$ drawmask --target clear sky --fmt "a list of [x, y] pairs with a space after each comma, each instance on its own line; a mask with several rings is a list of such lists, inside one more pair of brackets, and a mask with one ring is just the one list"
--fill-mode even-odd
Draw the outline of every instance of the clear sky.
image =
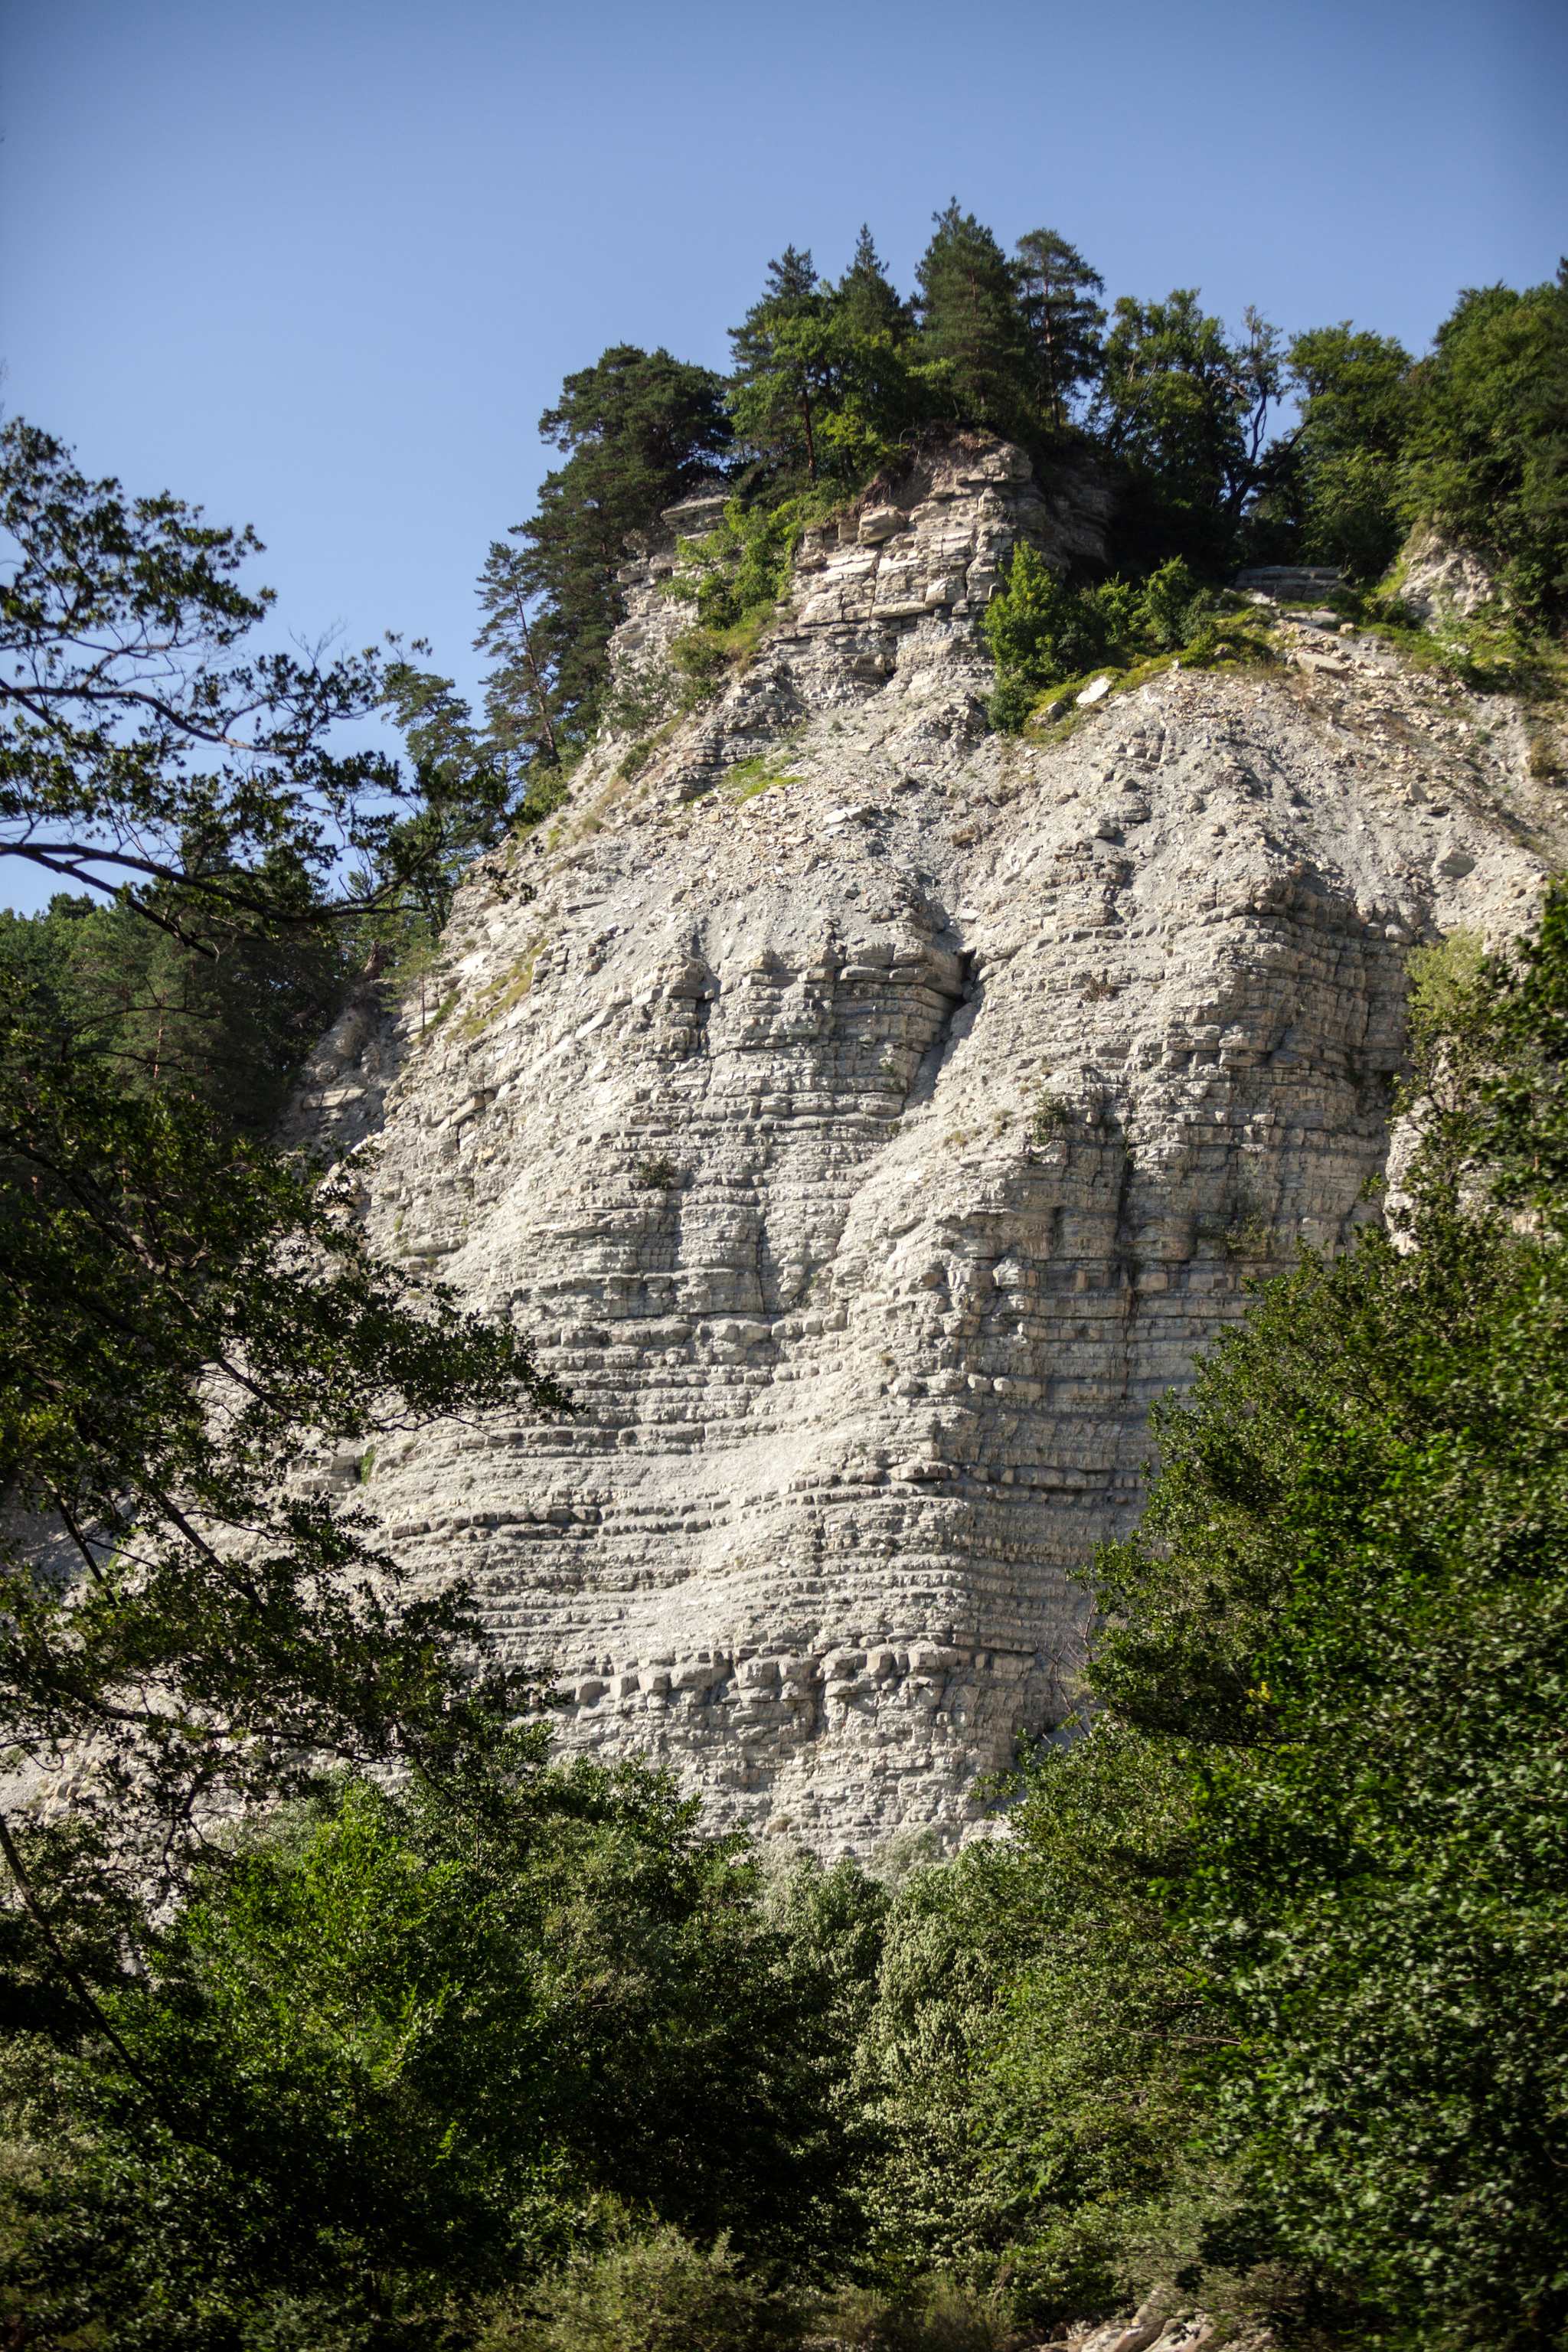
[[[864, 219], [905, 292], [935, 211], [954, 194], [1007, 242], [1040, 225], [1066, 234], [1105, 275], [1109, 297], [1194, 285], [1229, 320], [1250, 300], [1288, 331], [1347, 316], [1422, 349], [1463, 285], [1545, 279], [1568, 245], [1568, 10], [1560, 0], [1186, 0], [995, 1], [970, 10], [918, 0], [793, 0], [784, 7], [550, 0], [7, 0], [0, 12], [0, 397], [137, 492], [167, 488], [260, 533], [283, 630], [308, 640], [336, 625], [356, 646], [389, 628], [433, 638], [435, 665], [473, 688], [474, 581], [489, 541], [527, 514], [547, 459], [535, 424], [566, 373], [626, 341], [724, 367], [727, 330], [758, 293], [767, 261], [791, 241], [838, 271]], [[5, 876], [20, 907], [40, 898]]]

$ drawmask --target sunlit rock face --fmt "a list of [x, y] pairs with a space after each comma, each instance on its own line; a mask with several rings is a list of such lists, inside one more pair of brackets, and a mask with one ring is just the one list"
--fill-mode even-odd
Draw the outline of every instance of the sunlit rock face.
[[[1508, 709], [1397, 672], [1375, 645], [1290, 626], [1275, 669], [1162, 678], [1083, 712], [1069, 737], [1034, 747], [985, 731], [988, 667], [974, 620], [1021, 537], [1058, 562], [1093, 550], [1104, 504], [1091, 485], [1037, 490], [1020, 452], [973, 438], [926, 457], [800, 551], [793, 596], [750, 671], [627, 763], [628, 735], [607, 740], [578, 773], [563, 824], [467, 884], [422, 1003], [352, 1007], [311, 1069], [292, 1129], [375, 1140], [361, 1177], [375, 1244], [527, 1330], [583, 1408], [574, 1420], [445, 1427], [380, 1452], [363, 1490], [416, 1582], [472, 1578], [503, 1654], [559, 1688], [565, 1745], [663, 1759], [708, 1797], [711, 1816], [839, 1852], [931, 1823], [951, 1845], [979, 1823], [978, 1782], [1064, 1713], [1085, 1627], [1084, 1565], [1139, 1509], [1150, 1405], [1299, 1244], [1342, 1248], [1384, 1159], [1409, 941], [1461, 925], [1505, 932], [1529, 918], [1550, 841]], [[690, 614], [661, 593], [676, 549], [720, 510], [699, 500], [633, 551], [620, 671], [653, 676]]]

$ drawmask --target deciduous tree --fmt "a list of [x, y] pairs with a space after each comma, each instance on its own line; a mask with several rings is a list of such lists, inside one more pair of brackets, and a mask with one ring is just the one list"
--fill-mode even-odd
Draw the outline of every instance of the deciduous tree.
[[[0, 854], [105, 897], [122, 888], [150, 919], [194, 939], [197, 915], [263, 927], [315, 923], [395, 896], [447, 851], [453, 811], [429, 779], [414, 833], [403, 822], [419, 793], [382, 751], [338, 750], [335, 730], [374, 710], [383, 687], [374, 652], [334, 659], [247, 650], [244, 641], [271, 610], [272, 592], [243, 589], [238, 574], [261, 546], [251, 530], [216, 526], [171, 494], [128, 499], [116, 479], [89, 480], [58, 440], [17, 418], [0, 430], [0, 524], [10, 541], [9, 567], [0, 585]], [[341, 885], [343, 858], [358, 859], [363, 887], [356, 897]]]

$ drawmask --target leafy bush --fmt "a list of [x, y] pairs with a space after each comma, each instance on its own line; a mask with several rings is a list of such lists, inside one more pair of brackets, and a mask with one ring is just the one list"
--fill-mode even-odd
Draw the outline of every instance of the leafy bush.
[[[696, 1805], [643, 1766], [549, 1765], [543, 1731], [525, 1731], [395, 1795], [353, 1779], [211, 1863], [191, 1899], [146, 1946], [146, 1974], [100, 1991], [108, 2033], [60, 2054], [50, 2090], [58, 2117], [30, 2180], [15, 2189], [0, 2289], [57, 2333], [100, 2324], [126, 2344], [258, 2342], [286, 2305], [365, 2327], [530, 2280], [601, 2235], [605, 2197], [706, 2244], [730, 2232], [738, 2262], [819, 2263], [846, 2246], [860, 2138], [837, 2097], [848, 2063], [827, 1935], [805, 1948], [769, 1917], [761, 1878], [737, 1840], [702, 1836]], [[605, 2330], [642, 2255], [626, 2249], [603, 2274], [572, 2272], [580, 2324], [598, 2295]], [[707, 2264], [710, 2303], [765, 2309], [726, 2255]], [[646, 2258], [683, 2294], [686, 2258], [668, 2234]]]
[[818, 2317], [817, 2327], [853, 2352], [1001, 2352], [1012, 2331], [1013, 2309], [1004, 2284], [998, 2280], [986, 2288], [974, 2287], [940, 2272], [895, 2297], [865, 2287], [841, 2294]]
[[1040, 688], [1081, 673], [1125, 652], [1136, 640], [1140, 614], [1136, 592], [1118, 579], [1092, 587], [1072, 585], [1058, 575], [1026, 541], [1016, 549], [1005, 586], [989, 602], [982, 624], [999, 672], [1011, 673]]
[[993, 726], [1002, 732], [1021, 732], [1033, 710], [1052, 686], [1107, 666], [1121, 667], [1165, 648], [1181, 647], [1196, 663], [1259, 656], [1265, 651], [1243, 629], [1224, 620], [1224, 601], [1205, 591], [1179, 556], [1165, 562], [1138, 589], [1116, 578], [1094, 586], [1073, 583], [1055, 573], [1026, 541], [1016, 549], [1005, 586], [993, 597], [981, 622], [996, 664], [996, 681], [987, 706]]
[[798, 2341], [802, 2329], [799, 2309], [788, 2298], [742, 2270], [723, 2238], [705, 2250], [667, 2227], [638, 2237], [628, 2227], [603, 2252], [581, 2256], [531, 2287], [523, 2311], [493, 2316], [476, 2338], [475, 2352], [777, 2352]]
[[1184, 644], [1192, 633], [1192, 625], [1197, 614], [1194, 608], [1204, 609], [1197, 583], [1184, 561], [1178, 555], [1157, 569], [1144, 583], [1139, 604], [1139, 617], [1145, 634], [1158, 646], [1174, 647]]
[[667, 586], [668, 595], [696, 604], [700, 622], [705, 629], [728, 630], [760, 611], [769, 614], [788, 588], [793, 551], [802, 530], [841, 501], [843, 492], [804, 492], [772, 505], [746, 506], [738, 496], [727, 501], [721, 523], [701, 539], [679, 542], [679, 568]]

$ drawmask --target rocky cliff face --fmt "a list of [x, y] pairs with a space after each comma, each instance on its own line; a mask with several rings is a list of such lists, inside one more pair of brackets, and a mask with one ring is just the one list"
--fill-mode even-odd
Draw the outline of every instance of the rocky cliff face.
[[[1278, 671], [1170, 677], [1081, 714], [1070, 737], [1035, 747], [985, 733], [978, 699], [989, 679], [973, 619], [1019, 535], [1064, 558], [1099, 528], [1093, 494], [1037, 493], [1017, 451], [973, 442], [939, 453], [804, 550], [792, 600], [753, 667], [623, 776], [626, 742], [605, 742], [574, 779], [572, 822], [464, 887], [425, 1006], [353, 1006], [316, 1058], [296, 1126], [361, 1142], [361, 1203], [377, 1244], [525, 1328], [583, 1406], [571, 1422], [439, 1430], [377, 1459], [364, 1493], [418, 1578], [472, 1577], [506, 1654], [560, 1686], [566, 1743], [666, 1759], [708, 1794], [713, 1816], [840, 1851], [929, 1822], [951, 1843], [976, 1822], [975, 1781], [1063, 1711], [1084, 1628], [1083, 1565], [1138, 1509], [1150, 1404], [1297, 1245], [1343, 1246], [1386, 1150], [1387, 1085], [1402, 1054], [1403, 960], [1409, 942], [1462, 924], [1502, 932], [1528, 919], [1556, 821], [1510, 710], [1398, 670], [1377, 645], [1283, 624]], [[675, 541], [655, 533], [630, 563], [622, 671], [653, 676], [676, 622], [658, 591]]]

